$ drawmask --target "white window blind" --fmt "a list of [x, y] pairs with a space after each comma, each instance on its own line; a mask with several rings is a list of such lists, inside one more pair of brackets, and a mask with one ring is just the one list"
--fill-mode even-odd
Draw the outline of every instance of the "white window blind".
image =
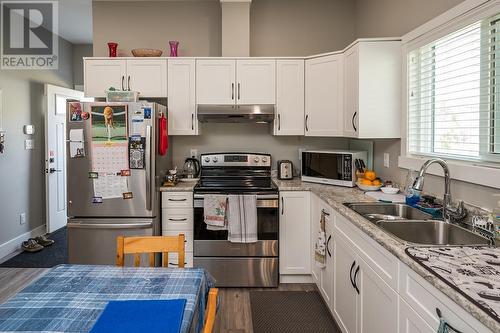
[[413, 50], [408, 53], [408, 110], [407, 135], [408, 153], [416, 155], [434, 155], [465, 160], [470, 159], [500, 162], [500, 24], [500, 14], [473, 24], [419, 48]]

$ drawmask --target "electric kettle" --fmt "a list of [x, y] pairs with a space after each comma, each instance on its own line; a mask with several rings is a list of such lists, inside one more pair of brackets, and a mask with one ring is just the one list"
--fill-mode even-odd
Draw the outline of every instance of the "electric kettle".
[[185, 177], [189, 179], [193, 179], [198, 177], [200, 170], [200, 163], [196, 158], [192, 157], [190, 158], [186, 158], [183, 169]]

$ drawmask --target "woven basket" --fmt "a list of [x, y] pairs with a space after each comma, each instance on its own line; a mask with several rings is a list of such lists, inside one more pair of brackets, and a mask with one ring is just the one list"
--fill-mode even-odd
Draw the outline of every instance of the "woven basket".
[[138, 49], [134, 49], [132, 50], [132, 54], [136, 57], [157, 57], [161, 56], [162, 52], [161, 50], [151, 49], [144, 48], [140, 48]]

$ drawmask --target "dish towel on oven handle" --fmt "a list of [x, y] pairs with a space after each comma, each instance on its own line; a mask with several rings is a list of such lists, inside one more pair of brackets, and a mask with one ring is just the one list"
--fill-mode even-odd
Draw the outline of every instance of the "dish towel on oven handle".
[[256, 195], [228, 195], [228, 208], [227, 212], [228, 222], [228, 241], [235, 243], [252, 243], [257, 242], [258, 238], [257, 221], [257, 199]]
[[227, 230], [227, 215], [228, 199], [227, 195], [210, 195], [206, 194], [204, 200], [204, 221], [207, 225], [207, 230]]
[[315, 246], [315, 261], [316, 265], [320, 268], [325, 268], [326, 266], [326, 241], [325, 224], [326, 220], [325, 215], [322, 211], [321, 216], [319, 221], [320, 227]]

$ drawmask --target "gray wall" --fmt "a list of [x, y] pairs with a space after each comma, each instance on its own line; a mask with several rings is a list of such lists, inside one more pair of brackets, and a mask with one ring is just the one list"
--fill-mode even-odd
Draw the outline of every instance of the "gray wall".
[[[45, 153], [44, 130], [44, 82], [60, 86], [71, 88], [73, 84], [72, 51], [72, 45], [60, 37], [59, 42], [59, 70], [0, 70], [0, 87], [3, 92], [3, 126], [6, 133], [6, 149], [4, 154], [0, 155], [0, 245], [45, 223], [45, 186], [44, 157]], [[23, 127], [26, 123], [35, 125], [34, 146], [34, 150], [24, 150], [24, 140], [31, 137], [23, 134]], [[19, 225], [19, 214], [23, 212], [27, 212], [27, 224]]]
[[72, 65], [73, 67], [73, 84], [77, 86], [83, 86], [84, 82], [83, 75], [83, 57], [91, 57], [93, 54], [93, 44], [74, 44], [73, 47]]
[[99, 2], [93, 1], [93, 42], [94, 56], [108, 56], [107, 42], [113, 41], [118, 43], [118, 55], [123, 56], [131, 56], [131, 50], [135, 48], [150, 48], [161, 49], [165, 55], [169, 55], [169, 40], [180, 40], [178, 52], [179, 56], [221, 56], [221, 14], [220, 3], [216, 1], [151, 1]]

